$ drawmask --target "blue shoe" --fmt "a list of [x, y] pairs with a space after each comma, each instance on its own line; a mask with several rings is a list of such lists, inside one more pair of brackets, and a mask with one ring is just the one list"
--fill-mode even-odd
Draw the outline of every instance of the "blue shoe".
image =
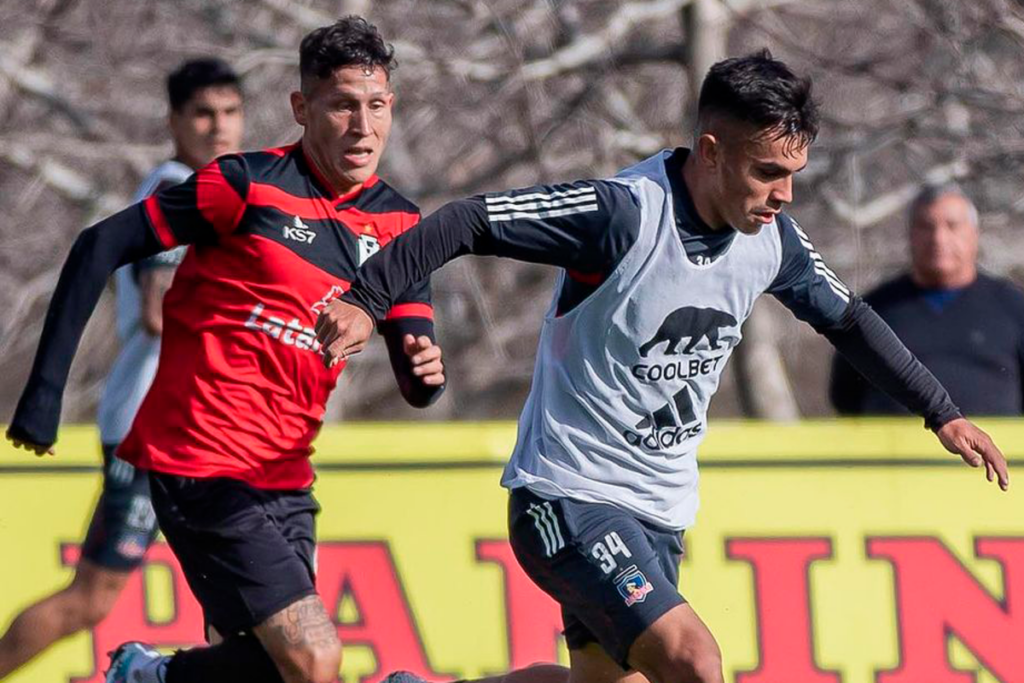
[[105, 683], [162, 683], [167, 657], [152, 647], [139, 642], [128, 642], [119, 646], [114, 652], [110, 653], [110, 667], [106, 674]]
[[428, 681], [408, 671], [398, 671], [390, 674], [380, 682], [382, 683], [428, 683]]

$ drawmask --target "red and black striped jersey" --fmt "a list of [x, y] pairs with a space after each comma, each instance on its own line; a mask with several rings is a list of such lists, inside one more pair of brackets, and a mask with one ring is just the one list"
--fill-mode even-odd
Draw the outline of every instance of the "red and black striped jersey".
[[[164, 301], [164, 327], [158, 373], [130, 431], [117, 453], [139, 467], [182, 476], [205, 477], [225, 476], [243, 480], [259, 488], [292, 489], [311, 485], [310, 444], [319, 429], [327, 400], [345, 364], [325, 369], [313, 329], [319, 311], [347, 289], [364, 260], [420, 220], [417, 207], [376, 176], [348, 195], [335, 195], [298, 146], [221, 157], [183, 183], [154, 195], [144, 203], [145, 214], [164, 247], [191, 244]], [[386, 317], [433, 318], [428, 279], [407, 290]]]

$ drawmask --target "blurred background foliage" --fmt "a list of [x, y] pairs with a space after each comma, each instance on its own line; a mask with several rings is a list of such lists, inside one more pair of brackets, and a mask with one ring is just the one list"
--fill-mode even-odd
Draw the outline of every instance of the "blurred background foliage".
[[[287, 96], [297, 85], [298, 43], [308, 31], [346, 14], [362, 13], [381, 28], [398, 52], [396, 125], [381, 174], [428, 211], [458, 196], [549, 181], [603, 176], [663, 148], [688, 144], [696, 88], [711, 62], [765, 46], [799, 72], [813, 76], [825, 121], [791, 209], [835, 271], [859, 292], [902, 270], [908, 259], [905, 232], [906, 206], [921, 182], [955, 179], [974, 197], [982, 217], [982, 267], [1024, 281], [1024, 3], [1020, 0], [394, 0], [305, 1], [301, 0], [0, 0], [0, 361], [2, 414], [10, 416], [35, 350], [46, 306], [68, 248], [79, 230], [123, 206], [142, 175], [172, 152], [166, 133], [165, 74], [184, 59], [210, 53], [228, 59], [245, 77], [248, 148], [291, 143], [301, 134], [291, 117]], [[444, 399], [421, 415], [437, 420], [515, 417], [529, 387], [537, 330], [550, 299], [551, 269], [470, 257], [449, 265], [435, 279], [435, 305], [451, 383]], [[830, 414], [826, 393], [830, 347], [767, 297], [745, 327], [745, 340], [713, 406], [713, 414], [787, 418]], [[328, 412], [331, 419], [403, 419], [417, 414], [398, 398], [381, 342], [349, 367]], [[111, 297], [106, 295], [83, 339], [65, 402], [65, 421], [90, 421], [116, 345]]]

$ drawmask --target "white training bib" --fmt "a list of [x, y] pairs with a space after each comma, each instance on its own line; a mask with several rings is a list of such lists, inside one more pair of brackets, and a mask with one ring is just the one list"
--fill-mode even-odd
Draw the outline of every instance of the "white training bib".
[[768, 288], [781, 269], [781, 241], [774, 222], [753, 235], [738, 233], [726, 252], [710, 264], [696, 265], [688, 259], [676, 227], [670, 186], [665, 169], [667, 150], [621, 172], [614, 180], [630, 186], [642, 208], [638, 238], [608, 279], [577, 307], [557, 318], [554, 301], [542, 327], [531, 391], [520, 418], [517, 444], [501, 481], [506, 488], [527, 487], [538, 495], [612, 504], [660, 527], [683, 530], [693, 524], [698, 506], [696, 451], [706, 432], [706, 413], [726, 362], [741, 338], [740, 328], [760, 294]]

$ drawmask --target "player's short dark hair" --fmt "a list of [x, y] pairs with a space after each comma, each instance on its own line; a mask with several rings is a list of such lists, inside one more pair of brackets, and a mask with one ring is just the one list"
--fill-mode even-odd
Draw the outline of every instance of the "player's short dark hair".
[[241, 95], [242, 89], [241, 80], [237, 73], [223, 60], [212, 57], [187, 60], [168, 76], [167, 83], [168, 99], [172, 110], [179, 111], [189, 102], [196, 92], [207, 87], [223, 86], [234, 87]]
[[351, 66], [361, 66], [369, 70], [378, 67], [382, 68], [389, 79], [392, 71], [397, 67], [393, 46], [385, 42], [376, 27], [360, 16], [347, 16], [331, 25], [316, 29], [304, 37], [300, 46], [300, 74], [304, 84], [311, 78], [322, 79], [329, 78], [336, 69]]
[[792, 136], [802, 145], [810, 144], [817, 137], [819, 122], [818, 107], [811, 94], [812, 86], [810, 78], [797, 76], [782, 62], [773, 58], [769, 50], [765, 48], [750, 54], [721, 61], [712, 66], [702, 84], [698, 105], [698, 125], [702, 124], [710, 115], [721, 114], [752, 125], [776, 138]]

